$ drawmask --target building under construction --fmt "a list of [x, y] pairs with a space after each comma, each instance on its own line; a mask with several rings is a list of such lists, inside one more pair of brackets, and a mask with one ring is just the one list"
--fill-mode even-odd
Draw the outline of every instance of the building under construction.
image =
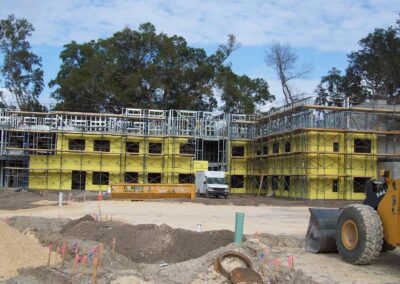
[[269, 111], [264, 116], [231, 114], [218, 114], [203, 111], [124, 109], [121, 114], [57, 112], [40, 113], [1, 109], [0, 114], [1, 146], [0, 182], [5, 187], [25, 187], [40, 190], [105, 190], [113, 184], [124, 183], [194, 183], [194, 172], [205, 170], [221, 170], [226, 172], [231, 193], [257, 193], [305, 199], [364, 199], [365, 182], [370, 178], [377, 177], [380, 169], [391, 170], [394, 175], [398, 175], [400, 124], [400, 106], [387, 105], [384, 101], [373, 102], [355, 106], [339, 107], [315, 106], [310, 98]]

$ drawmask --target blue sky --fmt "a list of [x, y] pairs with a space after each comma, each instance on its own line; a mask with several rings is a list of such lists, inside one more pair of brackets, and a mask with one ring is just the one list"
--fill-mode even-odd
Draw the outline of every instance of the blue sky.
[[[271, 69], [267, 67], [264, 61], [266, 51], [274, 40], [290, 44], [299, 54], [299, 63], [312, 63], [313, 70], [306, 78], [293, 82], [292, 88], [300, 92], [312, 93], [321, 78], [333, 66], [343, 70], [347, 64], [346, 54], [357, 49], [357, 42], [378, 26], [384, 28], [394, 24], [400, 12], [398, 1], [378, 0], [365, 1], [335, 0], [331, 1], [315, 0], [282, 0], [278, 1], [226, 0], [222, 1], [198, 0], [166, 1], [158, 0], [146, 1], [110, 0], [74, 1], [0, 0], [0, 18], [4, 18], [11, 13], [29, 20], [37, 28], [31, 39], [33, 51], [42, 57], [46, 84], [57, 75], [60, 64], [59, 55], [63, 45], [73, 40], [80, 42], [107, 37], [127, 26], [136, 29], [140, 23], [152, 22], [158, 30], [171, 35], [176, 34], [185, 37], [190, 45], [205, 48], [208, 53], [212, 53], [218, 45], [225, 42], [228, 34], [234, 34], [241, 46], [228, 60], [235, 72], [253, 77], [262, 77], [270, 84], [270, 90], [277, 98], [278, 103], [282, 101], [282, 96], [276, 76]], [[47, 86], [40, 98], [41, 103], [55, 103], [50, 97], [51, 91]]]

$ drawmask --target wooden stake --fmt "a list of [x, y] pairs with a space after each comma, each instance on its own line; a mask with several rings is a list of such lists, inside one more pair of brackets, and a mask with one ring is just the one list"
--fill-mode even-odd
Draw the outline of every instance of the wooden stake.
[[60, 253], [60, 247], [61, 246], [57, 245], [57, 248], [55, 252], [54, 262], [54, 266], [57, 264], [58, 260], [58, 256]]
[[77, 265], [78, 267], [79, 259], [79, 254], [76, 254], [74, 259], [73, 266], [73, 273], [77, 272], [76, 271]]
[[260, 181], [259, 189], [257, 197], [258, 196], [259, 197], [261, 192], [262, 184], [263, 183], [264, 175], [262, 175]]
[[103, 256], [104, 248], [104, 244], [102, 243], [100, 243], [99, 248], [99, 253], [98, 266], [101, 266], [102, 264]]
[[102, 216], [101, 211], [100, 202], [98, 205], [99, 213], [100, 221], [102, 221]]
[[115, 255], [115, 249], [116, 243], [116, 239], [114, 236], [112, 243], [112, 254], [113, 258]]
[[294, 256], [288, 256], [288, 267], [294, 269]]
[[98, 261], [97, 257], [94, 257], [93, 260], [93, 272], [92, 279], [93, 283], [97, 283], [97, 267]]
[[51, 244], [49, 244], [48, 249], [49, 249], [49, 253], [48, 258], [47, 266], [50, 266], [50, 262], [51, 256], [53, 245]]
[[64, 242], [61, 250], [62, 253], [61, 258], [62, 256], [62, 261], [61, 265], [62, 267], [64, 266], [65, 254], [67, 249], [67, 245], [66, 242]]
[[280, 260], [278, 259], [274, 259], [275, 272], [275, 276], [277, 277], [280, 271]]
[[82, 267], [80, 276], [83, 276], [86, 272], [87, 260], [87, 256], [85, 255], [83, 255], [82, 260]]

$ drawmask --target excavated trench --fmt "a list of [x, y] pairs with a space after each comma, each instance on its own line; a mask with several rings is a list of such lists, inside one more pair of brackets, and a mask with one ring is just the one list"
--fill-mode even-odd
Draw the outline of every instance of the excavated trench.
[[115, 237], [115, 249], [118, 253], [127, 257], [136, 263], [158, 263], [162, 262], [171, 263], [176, 263], [199, 257], [220, 247], [225, 246], [233, 241], [234, 235], [233, 231], [224, 230], [201, 232], [197, 232], [180, 229], [174, 229], [166, 225], [161, 226], [150, 224], [136, 225], [132, 225], [116, 222], [97, 222], [90, 216], [86, 216], [78, 220], [71, 221], [64, 226], [60, 232], [63, 236], [68, 237], [92, 240], [103, 243], [107, 246], [112, 244]]

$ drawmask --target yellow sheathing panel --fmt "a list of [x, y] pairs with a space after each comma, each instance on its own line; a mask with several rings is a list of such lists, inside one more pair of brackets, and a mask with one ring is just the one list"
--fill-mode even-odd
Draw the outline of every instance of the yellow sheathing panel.
[[208, 169], [208, 161], [201, 161], [198, 160], [194, 161], [194, 172], [201, 171], [207, 171]]
[[123, 159], [123, 168], [128, 172], [139, 172], [143, 170], [143, 158], [142, 156], [134, 155], [127, 155], [126, 158]]

